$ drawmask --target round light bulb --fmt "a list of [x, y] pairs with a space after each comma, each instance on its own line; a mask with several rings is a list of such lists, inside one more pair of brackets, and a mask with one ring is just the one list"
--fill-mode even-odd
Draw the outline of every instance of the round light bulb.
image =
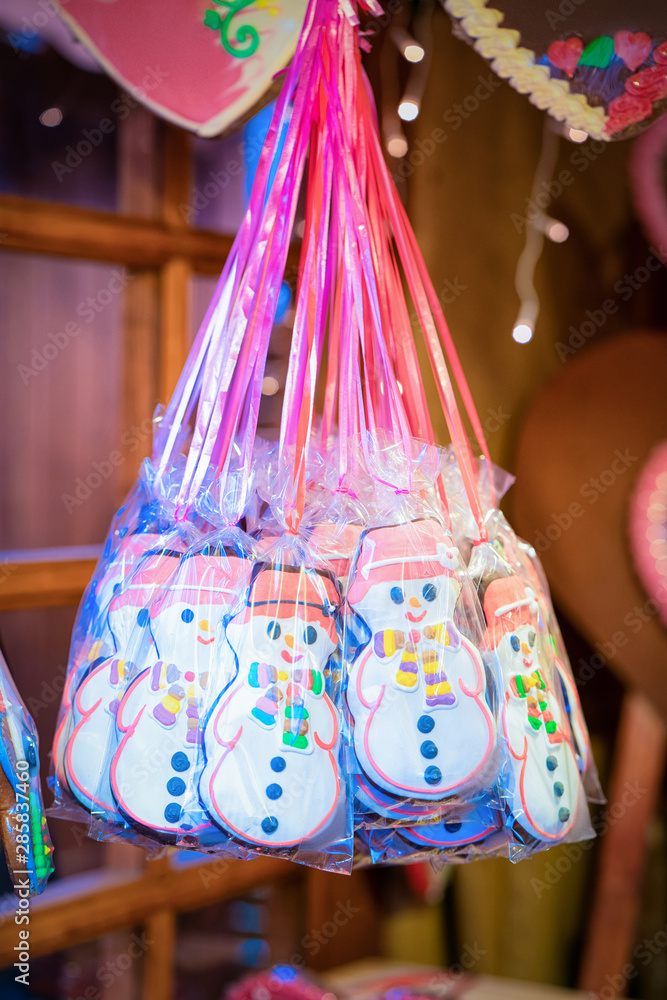
[[277, 379], [272, 376], [267, 376], [263, 378], [262, 387], [262, 395], [269, 396], [273, 396], [278, 392], [280, 385]]
[[563, 223], [556, 220], [550, 220], [545, 227], [545, 234], [547, 238], [556, 243], [562, 243], [566, 241], [569, 236], [569, 228]]
[[63, 118], [61, 110], [56, 107], [51, 107], [42, 112], [43, 113], [39, 116], [39, 120], [45, 127], [54, 127], [60, 124]]
[[528, 343], [532, 339], [533, 333], [533, 329], [528, 325], [524, 323], [518, 323], [513, 330], [512, 335], [515, 342], [522, 344]]
[[406, 60], [412, 63], [417, 63], [422, 61], [425, 53], [423, 47], [414, 41], [406, 44], [403, 50], [403, 55]]
[[573, 128], [568, 128], [568, 138], [572, 141], [578, 143], [583, 143], [588, 137], [588, 133], [584, 130]]
[[412, 121], [418, 116], [419, 110], [419, 105], [414, 99], [403, 99], [399, 105], [398, 110], [398, 114], [401, 119], [405, 121]]
[[388, 154], [397, 159], [405, 156], [408, 150], [408, 144], [404, 135], [400, 134], [394, 134], [387, 139], [386, 146]]

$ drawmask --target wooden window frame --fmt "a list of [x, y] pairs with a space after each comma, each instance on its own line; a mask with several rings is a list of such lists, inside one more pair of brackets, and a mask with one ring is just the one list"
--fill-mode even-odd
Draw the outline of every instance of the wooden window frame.
[[[124, 415], [137, 421], [152, 416], [154, 396], [166, 403], [176, 383], [188, 352], [188, 306], [192, 276], [196, 273], [219, 275], [233, 242], [231, 237], [186, 226], [179, 208], [189, 200], [190, 134], [167, 125], [162, 203], [157, 219], [94, 210], [0, 194], [1, 249], [54, 256], [118, 263], [145, 276], [149, 268], [158, 271], [157, 285], [135, 281], [130, 288], [135, 301], [126, 302], [124, 326]], [[154, 943], [145, 956], [142, 1000], [171, 1000], [174, 986], [173, 945], [177, 914], [244, 893], [270, 880], [302, 878], [306, 883], [306, 922], [317, 927], [335, 905], [338, 879], [273, 858], [261, 858], [251, 862], [213, 860], [180, 868], [171, 865], [168, 857], [145, 863], [135, 872], [109, 867], [58, 880], [30, 904], [30, 948], [33, 958], [133, 926], [143, 926]], [[78, 547], [0, 552], [0, 611], [77, 604], [89, 581], [102, 546]], [[13, 918], [0, 922], [0, 967], [13, 965], [18, 937]], [[153, 383], [148, 392], [144, 383], [147, 362], [151, 367]], [[290, 252], [290, 267], [298, 265], [298, 250]]]

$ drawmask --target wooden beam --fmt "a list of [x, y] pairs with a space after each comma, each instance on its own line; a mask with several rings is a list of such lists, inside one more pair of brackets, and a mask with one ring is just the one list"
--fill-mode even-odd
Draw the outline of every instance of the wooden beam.
[[[224, 899], [241, 895], [258, 885], [280, 878], [295, 878], [301, 874], [297, 866], [275, 858], [260, 858], [247, 862], [221, 858], [213, 862], [176, 868], [150, 863], [144, 875], [139, 878], [101, 870], [74, 876], [49, 885], [43, 894], [30, 902], [30, 949], [32, 958], [96, 939], [105, 934], [146, 923], [160, 911], [184, 912], [207, 906]], [[0, 968], [14, 963], [18, 929], [12, 918], [0, 924]]]
[[0, 195], [0, 231], [6, 233], [1, 248], [61, 256], [113, 262], [141, 268], [158, 267], [175, 255], [187, 258], [199, 273], [218, 274], [232, 245], [232, 238], [218, 233], [173, 226], [166, 222], [20, 198], [15, 196]]
[[189, 343], [188, 333], [190, 312], [189, 307], [192, 271], [188, 262], [180, 256], [169, 260], [160, 271], [159, 368], [158, 382], [160, 403], [167, 404], [175, 387], [188, 355]]
[[[233, 237], [215, 232], [172, 225], [164, 221], [100, 211], [0, 194], [0, 230], [3, 234], [2, 249], [112, 262], [140, 268], [161, 267], [171, 256], [185, 257], [197, 273], [218, 275], [232, 245]], [[288, 257], [287, 274], [297, 274], [301, 242], [295, 240], [291, 245]]]
[[89, 581], [102, 550], [102, 546], [81, 546], [79, 547], [0, 552], [0, 611], [50, 606], [58, 606], [78, 603]]
[[622, 971], [631, 956], [640, 904], [640, 893], [648, 847], [648, 831], [661, 788], [667, 745], [667, 728], [644, 695], [636, 691], [625, 695], [619, 728], [607, 810], [608, 826], [600, 845], [600, 859], [578, 987], [598, 996], [604, 987], [610, 996], [625, 995], [626, 978]]
[[145, 955], [142, 1000], [172, 1000], [175, 992], [174, 971], [174, 946], [176, 934], [176, 912], [172, 909], [162, 909], [151, 914], [146, 922], [146, 940], [152, 942]]

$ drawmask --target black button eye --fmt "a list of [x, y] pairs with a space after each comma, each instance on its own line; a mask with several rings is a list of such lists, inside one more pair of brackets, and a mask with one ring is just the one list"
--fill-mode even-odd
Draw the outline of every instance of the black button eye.
[[512, 634], [511, 641], [511, 646], [514, 651], [519, 651], [521, 645], [518, 636]]
[[194, 612], [190, 608], [186, 608], [181, 614], [181, 618], [184, 623], [191, 623], [194, 618]]
[[276, 641], [280, 637], [281, 633], [281, 628], [277, 621], [274, 621], [268, 624], [267, 631], [268, 637]]
[[137, 617], [137, 623], [141, 628], [147, 625], [149, 618], [149, 612], [147, 608], [143, 608], [138, 611]]
[[398, 605], [402, 604], [404, 601], [404, 594], [402, 589], [397, 586], [393, 586], [390, 592], [390, 595], [392, 602]]
[[536, 638], [536, 634], [532, 629], [529, 633], [528, 638], [528, 642], [530, 647], [533, 648], [535, 644]]
[[436, 599], [437, 593], [436, 587], [432, 583], [428, 583], [423, 587], [422, 594], [424, 598], [427, 602], [432, 602]]
[[312, 626], [308, 626], [304, 632], [304, 638], [306, 643], [310, 645], [316, 642], [317, 638], [317, 632], [316, 628]]

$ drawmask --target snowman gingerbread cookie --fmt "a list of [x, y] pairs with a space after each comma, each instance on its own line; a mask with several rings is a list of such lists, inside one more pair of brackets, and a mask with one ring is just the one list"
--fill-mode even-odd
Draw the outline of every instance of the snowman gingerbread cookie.
[[365, 624], [369, 638], [359, 654], [350, 656], [347, 702], [354, 721], [354, 748], [363, 772], [376, 786], [393, 796], [431, 801], [476, 791], [494, 777], [496, 762], [496, 727], [486, 697], [485, 669], [478, 650], [456, 625], [454, 618], [465, 572], [448, 533], [436, 519], [426, 519], [367, 530], [364, 534], [350, 578], [347, 600], [349, 608]]
[[307, 844], [327, 826], [343, 802], [346, 790], [339, 771], [339, 711], [325, 691], [325, 673], [328, 661], [337, 646], [336, 615], [340, 598], [334, 581], [328, 574], [291, 565], [264, 564], [254, 576], [246, 606], [227, 626], [227, 641], [239, 667], [238, 677], [213, 710], [206, 732], [206, 766], [200, 782], [200, 795], [214, 821], [236, 839], [264, 848], [284, 849]]
[[204, 761], [203, 744], [206, 715], [216, 696], [233, 680], [229, 660], [221, 657], [225, 622], [245, 587], [251, 563], [242, 552], [230, 547], [210, 554], [196, 553], [185, 556], [171, 583], [151, 605], [149, 627], [157, 652], [152, 664], [136, 676], [123, 695], [115, 720], [121, 738], [111, 765], [111, 787], [121, 813], [137, 828], [170, 843], [209, 835], [212, 827], [197, 797], [197, 783]]
[[145, 667], [147, 661], [155, 658], [154, 645], [148, 624], [150, 604], [161, 586], [167, 582], [176, 569], [178, 555], [153, 554], [145, 557], [122, 591], [112, 598], [109, 607], [107, 624], [115, 649], [109, 656], [93, 663], [72, 698], [70, 713], [72, 730], [67, 742], [64, 758], [64, 766], [67, 782], [77, 799], [90, 812], [104, 815], [108, 819], [120, 820], [112, 794], [106, 764], [109, 753], [115, 748], [116, 736], [115, 723], [120, 699], [133, 676]]
[[567, 715], [561, 708], [554, 685], [557, 681], [553, 664], [549, 656], [548, 637], [540, 626], [539, 606], [534, 592], [517, 574], [493, 580], [487, 585], [484, 595], [484, 610], [487, 622], [485, 647], [495, 657], [500, 672], [503, 704], [501, 709], [503, 733], [507, 741], [509, 759], [504, 778], [507, 806], [514, 821], [528, 833], [539, 840], [551, 843], [564, 839], [574, 828], [582, 801], [583, 791]]

